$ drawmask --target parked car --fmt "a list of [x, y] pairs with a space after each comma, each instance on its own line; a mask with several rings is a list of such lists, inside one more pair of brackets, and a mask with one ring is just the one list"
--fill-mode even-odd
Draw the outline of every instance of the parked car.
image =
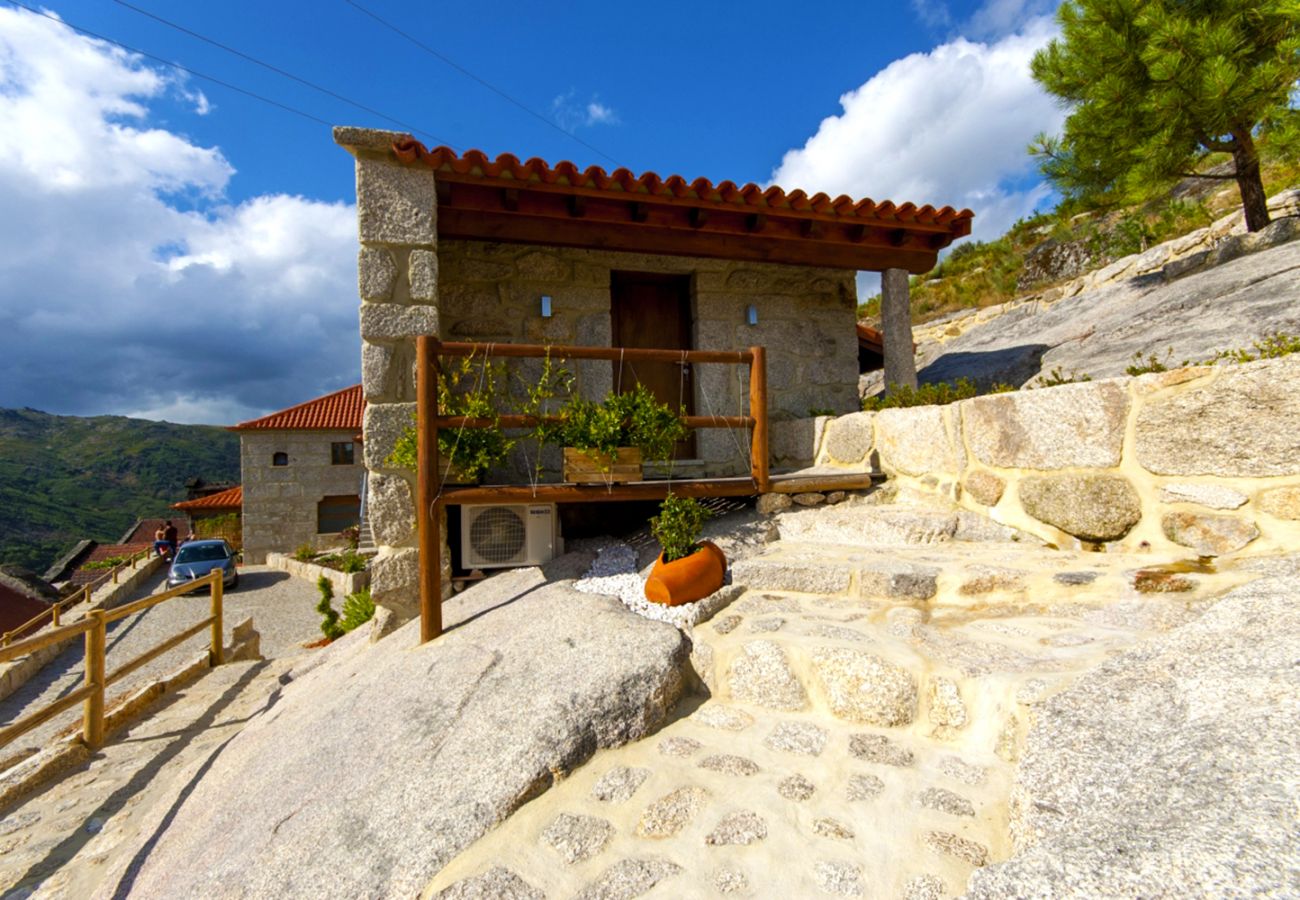
[[176, 587], [206, 575], [215, 568], [224, 569], [223, 585], [228, 588], [234, 588], [238, 582], [235, 558], [236, 554], [232, 547], [223, 539], [203, 539], [184, 543], [178, 550], [169, 570], [167, 581], [168, 587]]

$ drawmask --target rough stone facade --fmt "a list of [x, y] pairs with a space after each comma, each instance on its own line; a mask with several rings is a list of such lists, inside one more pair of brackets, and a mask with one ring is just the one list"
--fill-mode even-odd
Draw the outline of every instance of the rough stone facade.
[[[331, 464], [331, 443], [355, 441], [355, 434], [349, 431], [284, 431], [241, 432], [241, 470], [243, 490], [242, 535], [245, 562], [263, 564], [269, 551], [291, 552], [305, 542], [321, 547], [337, 537], [337, 533], [318, 534], [318, 504], [325, 496], [359, 496], [363, 473], [361, 446], [355, 443], [354, 465]], [[273, 466], [273, 456], [279, 452], [287, 453], [288, 465]]]
[[[385, 465], [394, 440], [411, 421], [415, 398], [415, 336], [427, 334], [451, 340], [608, 346], [612, 343], [611, 272], [690, 275], [692, 345], [698, 349], [741, 349], [756, 345], [768, 347], [769, 412], [776, 421], [804, 418], [815, 408], [844, 413], [857, 407], [856, 291], [853, 272], [819, 268], [476, 241], [438, 240], [435, 177], [429, 168], [399, 164], [390, 152], [395, 133], [340, 127], [334, 138], [356, 158], [360, 252], [358, 261], [366, 449], [365, 464], [385, 495], [369, 509], [380, 553], [371, 589], [376, 602], [407, 618], [416, 612], [415, 566], [407, 564], [418, 535], [409, 525], [411, 510], [399, 482], [415, 497], [415, 474]], [[743, 366], [696, 366], [694, 403], [697, 413], [737, 414], [745, 407], [749, 375]], [[705, 474], [735, 474], [749, 470], [746, 438], [719, 430], [697, 432], [697, 452]], [[599, 398], [613, 387], [612, 364], [586, 361], [572, 366], [584, 396]], [[449, 596], [450, 556], [444, 544], [444, 593]], [[552, 316], [540, 316], [540, 296], [551, 296]], [[746, 311], [751, 304], [758, 312], [758, 325], [747, 325]]]

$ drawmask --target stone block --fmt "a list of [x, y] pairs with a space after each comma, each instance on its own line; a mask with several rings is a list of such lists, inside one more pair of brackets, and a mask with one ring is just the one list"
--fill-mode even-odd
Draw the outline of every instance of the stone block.
[[978, 502], [986, 506], [994, 506], [1000, 501], [1006, 486], [1005, 480], [990, 472], [983, 470], [973, 470], [963, 481], [963, 490]]
[[1229, 510], [1238, 508], [1246, 503], [1248, 499], [1244, 493], [1224, 485], [1187, 483], [1172, 483], [1164, 486], [1161, 491], [1161, 500], [1166, 503], [1188, 502], [1215, 509]]
[[792, 500], [794, 504], [805, 507], [810, 507], [819, 505], [825, 502], [826, 498], [825, 494], [818, 492], [803, 492], [792, 495]]
[[523, 280], [555, 282], [566, 282], [572, 279], [572, 266], [561, 254], [548, 250], [531, 250], [515, 260], [515, 266], [518, 277]]
[[1007, 468], [1054, 469], [1072, 467], [1110, 467], [1119, 465], [1129, 407], [1128, 395], [1123, 385], [1115, 382], [1092, 382], [980, 397], [961, 403], [966, 442], [977, 459], [988, 465]]
[[926, 600], [936, 596], [939, 571], [936, 567], [920, 564], [887, 559], [879, 559], [863, 566], [859, 573], [859, 591], [863, 597], [881, 597], [908, 600]]
[[1157, 396], [1142, 406], [1137, 415], [1135, 445], [1137, 460], [1146, 470], [1163, 475], [1215, 475], [1227, 477], [1251, 477], [1300, 474], [1300, 454], [1296, 437], [1300, 432], [1300, 360], [1293, 356], [1225, 368], [1210, 382], [1167, 396]]
[[410, 252], [408, 275], [411, 299], [416, 302], [427, 303], [436, 302], [438, 297], [438, 256], [434, 251], [418, 249]]
[[423, 335], [437, 335], [439, 331], [439, 319], [437, 307], [431, 306], [411, 306], [393, 303], [364, 303], [360, 310], [360, 330], [363, 341], [391, 341]]
[[363, 421], [363, 442], [365, 466], [371, 470], [391, 468], [386, 461], [393, 451], [397, 441], [407, 429], [415, 425], [416, 403], [372, 404], [366, 406]]
[[793, 501], [788, 494], [776, 493], [768, 493], [760, 496], [756, 504], [757, 512], [764, 515], [769, 515], [792, 507]]
[[436, 195], [433, 171], [422, 165], [409, 167], [376, 160], [357, 159], [357, 206], [360, 241], [369, 242], [432, 246], [436, 243]]
[[915, 679], [907, 670], [874, 654], [845, 648], [823, 648], [815, 651], [812, 661], [818, 684], [833, 715], [848, 721], [881, 726], [905, 725], [914, 720], [917, 703], [917, 687]]
[[1128, 533], [1141, 517], [1141, 505], [1139, 495], [1130, 482], [1122, 476], [1102, 474], [1063, 474], [1027, 477], [1019, 484], [1019, 499], [1026, 512], [1035, 518], [1083, 540], [1096, 542], [1116, 540]]
[[368, 477], [368, 514], [376, 543], [380, 545], [396, 546], [402, 544], [414, 534], [416, 526], [414, 502], [410, 483], [405, 477], [375, 473]]
[[759, 558], [749, 558], [734, 562], [731, 567], [733, 582], [757, 590], [780, 590], [829, 594], [842, 593], [848, 590], [853, 572], [848, 566], [814, 561], [801, 562]]
[[419, 554], [416, 548], [399, 549], [376, 557], [370, 564], [372, 598], [376, 604], [386, 607], [403, 620], [414, 617], [419, 611]]
[[861, 463], [874, 446], [874, 424], [877, 413], [859, 412], [831, 419], [825, 426], [824, 455], [830, 461], [845, 464]]
[[1253, 522], [1232, 516], [1183, 512], [1172, 512], [1162, 517], [1162, 530], [1170, 540], [1194, 550], [1201, 556], [1220, 556], [1242, 549], [1260, 534]]
[[951, 410], [936, 406], [900, 409], [885, 409], [876, 414], [876, 448], [880, 451], [881, 468], [915, 476], [942, 472], [959, 473], [965, 465], [965, 452], [961, 442], [959, 419]]
[[367, 401], [377, 401], [387, 399], [391, 383], [391, 367], [395, 352], [393, 347], [386, 345], [362, 343], [362, 379], [363, 393]]
[[382, 301], [391, 299], [398, 274], [395, 260], [391, 251], [381, 247], [364, 247], [359, 251], [358, 262], [358, 288], [360, 297], [365, 300], [374, 301]]
[[1165, 264], [1162, 270], [1162, 276], [1167, 281], [1172, 281], [1194, 272], [1204, 267], [1209, 259], [1210, 251], [1206, 250], [1201, 250], [1171, 261]]
[[792, 670], [780, 645], [767, 639], [747, 643], [741, 649], [741, 653], [733, 659], [728, 669], [727, 684], [733, 698], [767, 708], [792, 711], [803, 710], [808, 702], [803, 686]]
[[816, 417], [772, 422], [769, 426], [769, 447], [773, 460], [779, 465], [802, 467], [811, 465], [815, 460], [822, 432], [829, 417]]
[[1278, 518], [1290, 520], [1300, 520], [1300, 486], [1289, 486], [1271, 489], [1263, 492], [1259, 495], [1258, 502], [1259, 509], [1263, 512]]
[[929, 718], [932, 723], [941, 727], [962, 728], [968, 723], [968, 715], [957, 685], [952, 679], [942, 676], [933, 676], [930, 680], [928, 689], [929, 703]]

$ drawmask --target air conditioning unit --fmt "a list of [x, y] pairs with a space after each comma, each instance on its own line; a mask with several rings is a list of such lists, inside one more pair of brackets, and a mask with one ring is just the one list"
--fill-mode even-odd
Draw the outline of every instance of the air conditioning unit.
[[506, 505], [466, 505], [462, 507], [461, 522], [462, 566], [467, 569], [482, 569], [541, 565], [549, 561], [562, 551], [562, 541], [559, 534], [559, 519], [555, 504], [510, 504]]

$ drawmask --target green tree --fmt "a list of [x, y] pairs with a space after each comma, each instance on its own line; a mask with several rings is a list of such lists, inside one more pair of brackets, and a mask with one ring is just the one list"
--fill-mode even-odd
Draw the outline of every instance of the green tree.
[[1297, 144], [1297, 116], [1290, 103], [1300, 75], [1300, 0], [1065, 0], [1057, 11], [1063, 34], [1034, 56], [1032, 67], [1034, 78], [1071, 111], [1061, 137], [1039, 136], [1029, 150], [1040, 159], [1043, 172], [1065, 195], [1088, 200], [1139, 193], [1191, 173], [1213, 153], [1231, 154], [1235, 172], [1214, 177], [1237, 180], [1249, 230], [1257, 231], [1269, 223], [1256, 140], [1265, 134], [1290, 156]]

